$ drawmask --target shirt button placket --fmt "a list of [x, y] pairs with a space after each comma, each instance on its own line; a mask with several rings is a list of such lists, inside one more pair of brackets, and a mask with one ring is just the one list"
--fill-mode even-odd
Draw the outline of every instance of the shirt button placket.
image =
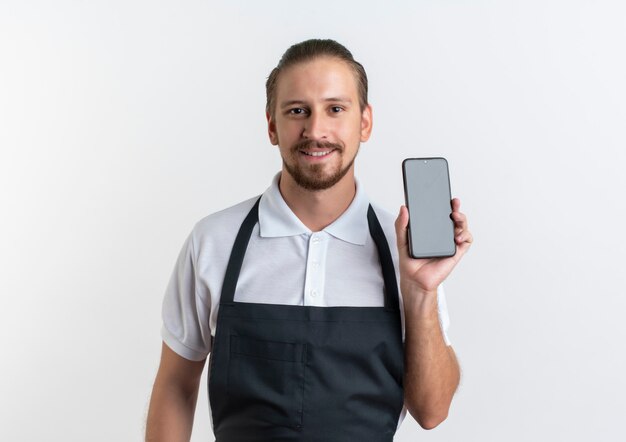
[[322, 286], [323, 275], [320, 274], [320, 262], [324, 251], [323, 240], [320, 236], [320, 233], [313, 233], [309, 239], [308, 262], [305, 285], [305, 292], [309, 301], [305, 301], [305, 305], [309, 304], [314, 305], [319, 305], [321, 301], [320, 298]]

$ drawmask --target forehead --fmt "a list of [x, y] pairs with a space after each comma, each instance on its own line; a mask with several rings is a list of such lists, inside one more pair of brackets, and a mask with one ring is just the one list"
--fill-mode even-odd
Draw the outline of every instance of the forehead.
[[346, 96], [357, 101], [358, 91], [356, 74], [349, 64], [343, 60], [331, 57], [321, 57], [291, 66], [280, 73], [277, 83], [277, 100], [280, 106], [281, 101], [297, 99], [306, 100], [325, 99], [323, 98]]

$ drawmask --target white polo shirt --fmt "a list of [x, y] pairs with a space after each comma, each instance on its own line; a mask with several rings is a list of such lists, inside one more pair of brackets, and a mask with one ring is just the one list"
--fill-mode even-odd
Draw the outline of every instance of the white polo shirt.
[[[275, 176], [271, 185], [262, 195], [259, 207], [259, 221], [253, 230], [242, 266], [234, 298], [238, 302], [246, 302], [314, 306], [384, 306], [384, 285], [378, 253], [369, 231], [367, 216], [369, 201], [357, 181], [355, 197], [346, 211], [333, 223], [321, 231], [313, 232], [300, 221], [286, 204], [278, 188], [280, 173]], [[164, 296], [162, 314], [163, 319], [162, 340], [175, 352], [186, 359], [200, 361], [208, 356], [215, 334], [222, 284], [233, 244], [241, 223], [259, 197], [255, 197], [210, 215], [197, 222], [183, 244]], [[372, 204], [385, 233], [394, 262], [398, 281], [398, 254], [394, 224], [396, 216]], [[439, 318], [446, 344], [451, 345], [447, 336], [449, 320], [443, 287], [438, 288]], [[404, 339], [404, 313], [401, 308], [403, 335]]]

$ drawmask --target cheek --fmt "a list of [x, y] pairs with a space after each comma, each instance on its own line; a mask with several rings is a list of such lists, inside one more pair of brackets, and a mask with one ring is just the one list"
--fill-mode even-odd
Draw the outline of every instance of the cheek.
[[287, 124], [282, 126], [280, 130], [275, 134], [283, 140], [287, 141], [297, 139], [299, 135], [302, 131], [297, 125], [291, 124]]
[[360, 122], [356, 122], [341, 128], [341, 137], [345, 142], [350, 144], [359, 143], [361, 138], [361, 129]]

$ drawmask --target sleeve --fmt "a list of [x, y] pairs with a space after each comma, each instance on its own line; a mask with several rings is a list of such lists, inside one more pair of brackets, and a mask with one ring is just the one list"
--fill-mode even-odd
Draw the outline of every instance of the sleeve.
[[165, 292], [162, 307], [162, 317], [163, 323], [161, 331], [162, 338], [166, 345], [183, 358], [195, 361], [200, 361], [206, 358], [211, 349], [211, 337], [209, 325], [210, 303], [198, 296], [198, 289], [196, 270], [196, 261], [193, 230], [185, 241], [179, 254]]
[[438, 312], [439, 320], [443, 337], [445, 342], [447, 346], [451, 346], [451, 342], [447, 334], [449, 326], [450, 321], [447, 306], [444, 288], [443, 283], [439, 285], [437, 290], [438, 294]]

